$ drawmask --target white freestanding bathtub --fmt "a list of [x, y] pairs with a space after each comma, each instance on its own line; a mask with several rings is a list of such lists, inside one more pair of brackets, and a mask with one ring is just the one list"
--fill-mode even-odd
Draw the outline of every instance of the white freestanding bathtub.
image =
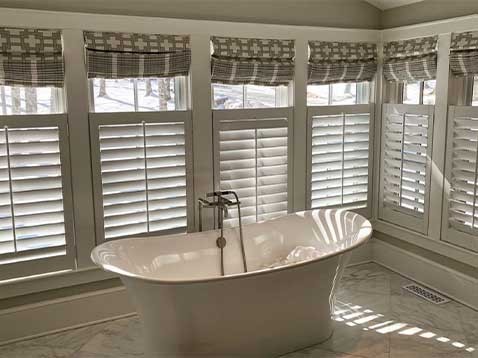
[[[92, 251], [92, 260], [104, 269], [118, 274], [126, 286], [143, 324], [147, 357], [273, 357], [321, 342], [329, 337], [333, 330], [331, 316], [336, 288], [351, 250], [367, 241], [372, 233], [371, 224], [360, 215], [348, 211], [320, 209], [292, 214], [273, 220], [244, 226], [244, 244], [249, 272], [244, 274], [237, 228], [225, 230], [226, 245], [224, 249], [225, 277], [220, 276], [220, 250], [216, 247], [217, 231], [157, 237], [123, 239], [104, 243]], [[321, 253], [319, 258], [268, 270], [263, 267], [285, 257], [297, 246], [315, 247]]]

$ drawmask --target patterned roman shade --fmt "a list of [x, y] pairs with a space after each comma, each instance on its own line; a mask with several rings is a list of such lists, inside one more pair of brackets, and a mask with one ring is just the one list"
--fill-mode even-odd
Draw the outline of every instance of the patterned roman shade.
[[84, 32], [88, 78], [104, 78], [108, 79], [125, 78], [170, 77], [185, 75], [189, 73], [191, 55], [188, 36], [176, 35], [125, 33], [102, 32]]
[[326, 41], [309, 41], [310, 52], [308, 70], [308, 84], [326, 84], [344, 82], [354, 82], [371, 81], [376, 73], [377, 67], [377, 49], [376, 44], [370, 43], [324, 42]]
[[6, 28], [0, 28], [0, 85], [40, 87], [50, 86], [57, 87], [63, 87], [64, 79], [64, 66], [62, 48], [61, 32], [58, 30], [36, 29]]
[[478, 30], [473, 32], [469, 32], [453, 34], [452, 35], [450, 59], [450, 67], [453, 74], [457, 76], [465, 76], [478, 74]]
[[214, 51], [212, 55], [211, 65], [212, 79], [212, 83], [239, 84], [252, 84], [270, 86], [286, 85], [293, 79], [294, 73], [294, 65], [295, 49], [293, 40], [261, 39], [235, 38], [221, 37], [212, 37], [212, 42]]
[[427, 37], [398, 41], [387, 42], [384, 46], [384, 56], [383, 73], [386, 80], [389, 81], [411, 82], [435, 79], [437, 67], [437, 35], [431, 37]]

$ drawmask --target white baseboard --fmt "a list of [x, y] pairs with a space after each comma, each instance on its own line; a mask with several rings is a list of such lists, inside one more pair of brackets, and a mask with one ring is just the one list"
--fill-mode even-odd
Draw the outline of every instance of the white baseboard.
[[401, 275], [435, 290], [454, 300], [472, 308], [478, 311], [478, 280], [474, 278], [413, 253], [380, 240], [373, 240], [373, 261]]
[[128, 298], [124, 287], [117, 287], [73, 296], [26, 305], [0, 311], [0, 345], [62, 331], [87, 325], [136, 314]]
[[353, 250], [350, 258], [347, 265], [348, 267], [373, 262], [373, 241], [369, 240], [367, 243], [358, 247]]

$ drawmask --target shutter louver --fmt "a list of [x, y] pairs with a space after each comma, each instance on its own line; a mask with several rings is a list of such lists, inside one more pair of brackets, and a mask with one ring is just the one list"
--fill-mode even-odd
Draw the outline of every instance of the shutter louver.
[[123, 237], [143, 233], [172, 230], [185, 231], [187, 226], [186, 213], [186, 183], [185, 134], [184, 123], [143, 123], [127, 124], [99, 125], [99, 139], [101, 163], [105, 239]]
[[64, 255], [66, 251], [65, 227], [61, 163], [60, 156], [59, 127], [19, 128], [10, 128], [6, 127], [0, 130], [0, 243], [0, 254], [12, 253], [49, 248], [57, 248], [57, 251], [50, 251], [46, 256]]
[[448, 219], [451, 226], [458, 230], [474, 234], [478, 234], [478, 212], [477, 208], [478, 174], [477, 158], [478, 154], [478, 118], [459, 118], [454, 118], [453, 141], [451, 171], [451, 177], [449, 199]]
[[[219, 168], [219, 190], [232, 190], [238, 194], [241, 205], [242, 222], [245, 224], [274, 218], [288, 213], [288, 130], [285, 120], [281, 126], [261, 128], [260, 124], [249, 127], [247, 122], [242, 122], [244, 128], [223, 128], [218, 132]], [[231, 208], [229, 212], [229, 218], [225, 220], [225, 226], [238, 226], [237, 209]]]
[[423, 215], [425, 204], [425, 188], [426, 184], [428, 128], [428, 117], [423, 115], [401, 114], [389, 114], [386, 119], [385, 133], [384, 172], [384, 205], [405, 210], [416, 215]]
[[362, 208], [367, 207], [368, 195], [369, 130], [370, 115], [366, 113], [360, 114], [347, 114], [343, 113], [335, 115], [312, 116], [311, 141], [311, 208], [342, 206], [353, 208]]

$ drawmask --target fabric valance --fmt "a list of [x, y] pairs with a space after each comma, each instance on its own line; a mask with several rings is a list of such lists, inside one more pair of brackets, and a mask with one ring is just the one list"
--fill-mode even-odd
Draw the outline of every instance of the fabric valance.
[[455, 33], [452, 34], [450, 53], [450, 67], [453, 74], [457, 76], [465, 76], [478, 74], [478, 30], [473, 32]]
[[294, 78], [294, 65], [295, 49], [293, 40], [264, 39], [242, 38], [212, 37], [213, 51], [211, 62], [212, 83], [239, 84], [252, 84], [270, 86], [286, 85]]
[[370, 43], [331, 42], [319, 41], [309, 41], [309, 46], [310, 52], [308, 68], [308, 84], [327, 84], [343, 82], [354, 82], [371, 81], [377, 70], [377, 49], [376, 44]]
[[191, 55], [189, 41], [189, 36], [179, 35], [148, 34], [104, 32], [84, 32], [88, 78], [104, 78], [108, 79], [127, 78], [170, 77], [188, 75], [190, 66]]
[[37, 29], [9, 28], [0, 28], [0, 85], [17, 86], [42, 87], [63, 87], [64, 81], [64, 65], [62, 47], [61, 31], [57, 30]]
[[384, 76], [387, 81], [414, 82], [416, 81], [431, 80], [436, 78], [437, 64], [437, 36], [432, 36], [407, 40], [387, 42], [384, 46], [384, 57], [383, 72]]

